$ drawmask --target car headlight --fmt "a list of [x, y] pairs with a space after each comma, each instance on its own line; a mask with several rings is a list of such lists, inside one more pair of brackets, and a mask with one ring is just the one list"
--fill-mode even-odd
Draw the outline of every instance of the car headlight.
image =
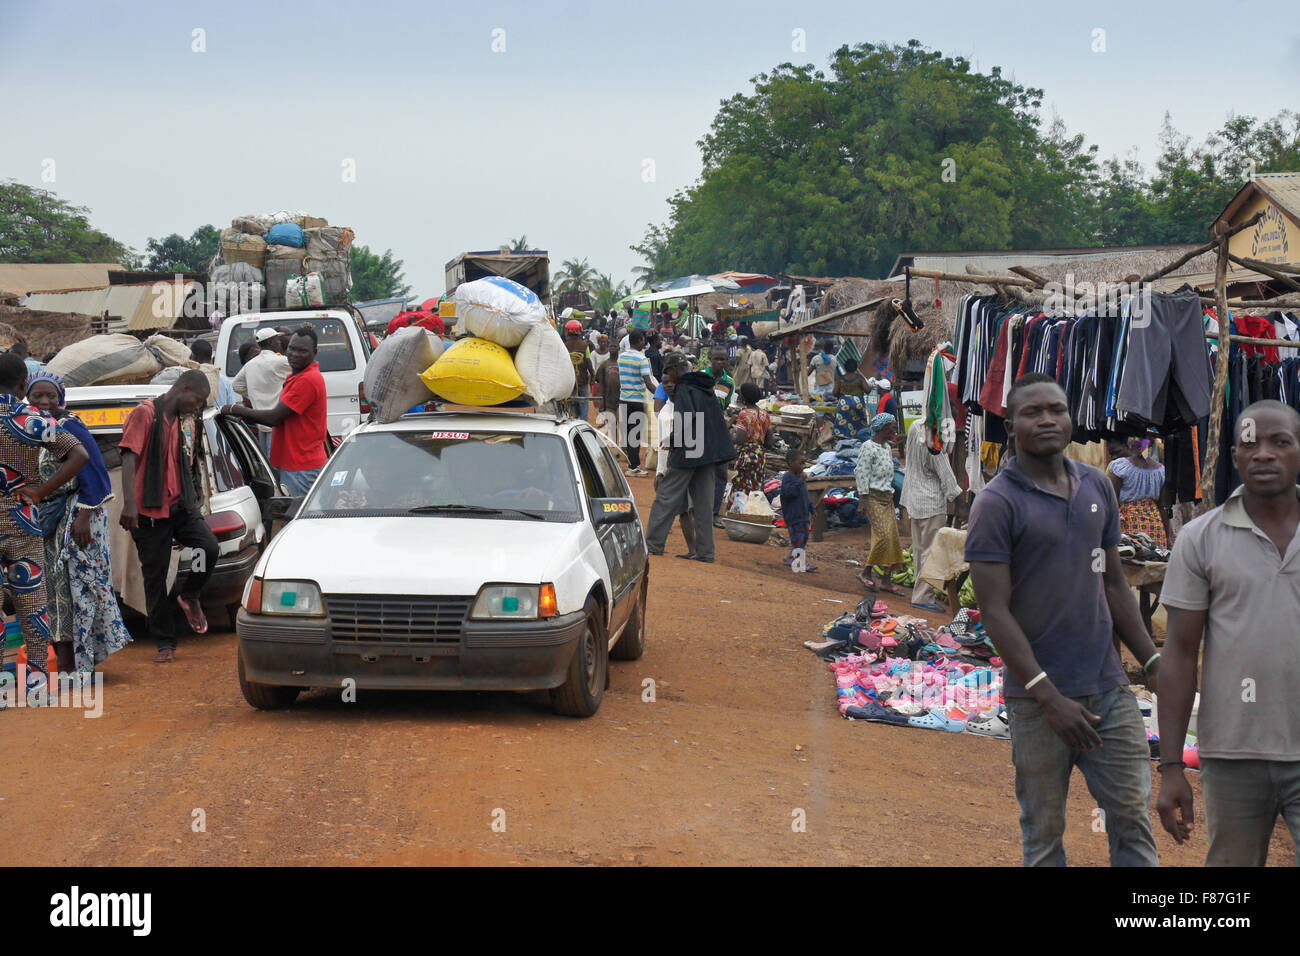
[[557, 612], [554, 586], [550, 583], [539, 585], [487, 585], [479, 592], [471, 613], [471, 619], [502, 619], [533, 620], [555, 616]]
[[318, 586], [314, 582], [304, 581], [283, 581], [263, 580], [262, 587], [261, 613], [302, 616], [323, 616], [324, 612], [322, 596]]

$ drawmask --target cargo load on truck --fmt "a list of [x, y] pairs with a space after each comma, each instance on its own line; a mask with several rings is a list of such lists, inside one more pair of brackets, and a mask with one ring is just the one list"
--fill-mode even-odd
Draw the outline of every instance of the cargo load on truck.
[[[327, 220], [299, 211], [282, 211], [266, 214], [248, 214], [232, 218], [231, 226], [221, 232], [218, 254], [208, 269], [214, 275], [210, 291], [209, 312], [218, 310], [226, 315], [303, 306], [328, 306], [346, 304], [352, 284], [350, 269], [350, 248], [355, 235], [351, 228], [328, 225]], [[249, 273], [234, 274], [239, 266], [256, 271], [256, 279]]]

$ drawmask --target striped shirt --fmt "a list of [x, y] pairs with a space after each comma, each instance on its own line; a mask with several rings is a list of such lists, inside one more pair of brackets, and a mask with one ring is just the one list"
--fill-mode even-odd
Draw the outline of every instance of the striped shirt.
[[644, 353], [634, 350], [620, 353], [618, 360], [620, 379], [620, 399], [625, 402], [634, 402], [643, 401], [651, 396], [645, 386], [644, 377], [652, 374], [651, 366]]

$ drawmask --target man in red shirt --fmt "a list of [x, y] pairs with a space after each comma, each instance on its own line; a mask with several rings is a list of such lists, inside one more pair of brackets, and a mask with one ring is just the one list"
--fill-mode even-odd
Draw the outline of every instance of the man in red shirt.
[[197, 370], [186, 370], [165, 395], [142, 402], [126, 419], [120, 444], [124, 501], [119, 524], [132, 535], [141, 562], [149, 630], [158, 644], [157, 663], [173, 662], [177, 645], [173, 608], [168, 599], [167, 580], [174, 541], [203, 552], [193, 560], [183, 593], [176, 599], [195, 633], [205, 633], [208, 625], [198, 596], [213, 570], [220, 547], [200, 512], [196, 490], [201, 485], [194, 471], [197, 424], [195, 414], [204, 406], [211, 388], [205, 375]]
[[308, 492], [328, 458], [326, 443], [328, 439], [326, 386], [317, 362], [317, 336], [312, 326], [304, 325], [294, 332], [287, 349], [290, 372], [283, 385], [279, 402], [274, 408], [257, 410], [242, 406], [224, 406], [221, 412], [272, 427], [271, 465], [280, 470], [280, 481], [293, 497], [302, 497]]

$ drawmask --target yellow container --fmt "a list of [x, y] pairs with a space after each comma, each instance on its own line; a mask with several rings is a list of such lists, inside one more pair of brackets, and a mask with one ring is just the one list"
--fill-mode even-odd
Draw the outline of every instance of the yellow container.
[[523, 393], [524, 385], [506, 348], [484, 339], [470, 337], [459, 340], [444, 352], [420, 377], [435, 394], [449, 401], [466, 405], [483, 406], [494, 405], [514, 399]]

